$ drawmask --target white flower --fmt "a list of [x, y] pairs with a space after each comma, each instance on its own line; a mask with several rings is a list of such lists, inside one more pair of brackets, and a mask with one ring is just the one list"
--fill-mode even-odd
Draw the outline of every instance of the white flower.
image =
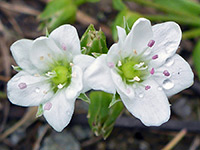
[[94, 58], [86, 55], [81, 54], [79, 37], [76, 30], [73, 26], [69, 25], [64, 25], [54, 30], [48, 37], [40, 37], [33, 41], [34, 40], [23, 39], [15, 42], [11, 47], [11, 51], [14, 58], [17, 63], [22, 70], [11, 79], [8, 83], [7, 87], [8, 97], [10, 101], [14, 104], [22, 106], [42, 106], [43, 114], [47, 121], [56, 131], [60, 131], [67, 126], [71, 119], [74, 109], [75, 100], [84, 89], [83, 77], [83, 73], [86, 67], [92, 62]]
[[136, 21], [128, 36], [123, 28], [117, 26], [119, 41], [111, 47], [107, 55], [102, 55], [95, 60], [87, 69], [85, 73], [85, 77], [87, 80], [88, 86], [96, 90], [102, 90], [110, 93], [114, 93], [118, 92], [124, 104], [131, 114], [138, 118], [147, 126], [158, 126], [167, 121], [170, 116], [170, 106], [167, 97], [171, 96], [192, 85], [193, 83], [193, 73], [188, 63], [181, 57], [175, 53], [179, 46], [182, 34], [180, 27], [175, 22], [168, 22], [152, 26], [149, 20], [141, 18]]

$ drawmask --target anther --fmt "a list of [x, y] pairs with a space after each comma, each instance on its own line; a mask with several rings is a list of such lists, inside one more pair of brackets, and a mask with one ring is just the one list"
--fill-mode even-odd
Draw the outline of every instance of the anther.
[[150, 40], [148, 44], [148, 47], [152, 47], [155, 43], [155, 41], [154, 40]]
[[170, 73], [166, 70], [164, 70], [163, 73], [165, 76], [170, 76]]
[[70, 63], [71, 68], [73, 66], [75, 65], [72, 63]]
[[60, 84], [57, 86], [59, 90], [60, 89], [64, 87], [62, 86], [64, 85]]
[[122, 66], [122, 62], [119, 60], [117, 65], [118, 67]]
[[140, 78], [137, 76], [136, 76], [132, 79], [135, 81], [140, 81]]
[[137, 55], [137, 51], [135, 50], [133, 50], [133, 52], [136, 56]]
[[155, 56], [152, 56], [153, 61], [154, 60], [158, 58], [158, 55], [153, 55]]
[[112, 68], [116, 65], [112, 62], [109, 62], [108, 65], [111, 69]]
[[21, 89], [25, 89], [27, 86], [27, 84], [22, 82], [23, 83], [18, 84], [18, 87]]
[[148, 90], [152, 87], [148, 85], [146, 87], [145, 85], [145, 90]]
[[44, 60], [44, 56], [40, 56], [40, 59], [41, 61]]
[[64, 43], [62, 45], [62, 49], [65, 50], [67, 49]]
[[50, 110], [52, 107], [52, 103], [51, 102], [47, 102], [44, 107], [44, 110]]
[[150, 72], [151, 75], [152, 73], [152, 76], [155, 72], [154, 68], [152, 68]]

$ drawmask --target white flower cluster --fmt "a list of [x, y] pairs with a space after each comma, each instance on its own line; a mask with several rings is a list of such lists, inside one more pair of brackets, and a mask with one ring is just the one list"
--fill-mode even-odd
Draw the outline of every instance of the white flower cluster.
[[25, 39], [15, 42], [11, 47], [12, 54], [17, 63], [22, 70], [11, 79], [8, 83], [7, 91], [9, 100], [14, 104], [24, 106], [42, 106], [43, 114], [49, 124], [57, 131], [61, 131], [67, 126], [71, 119], [74, 109], [74, 104], [77, 97], [82, 93], [90, 89], [99, 90], [114, 94], [117, 92], [120, 96], [125, 106], [131, 114], [138, 118], [147, 126], [158, 126], [167, 121], [170, 116], [170, 105], [167, 97], [171, 96], [192, 85], [194, 76], [188, 63], [181, 57], [175, 53], [179, 46], [181, 40], [182, 34], [180, 27], [175, 22], [168, 22], [152, 26], [149, 20], [141, 18], [136, 21], [128, 35], [123, 28], [117, 26], [119, 39], [118, 43], [113, 44], [107, 54], [103, 54], [96, 59], [90, 56], [81, 54], [80, 43], [76, 29], [70, 25], [64, 25], [54, 30], [49, 37], [40, 37], [33, 41]]

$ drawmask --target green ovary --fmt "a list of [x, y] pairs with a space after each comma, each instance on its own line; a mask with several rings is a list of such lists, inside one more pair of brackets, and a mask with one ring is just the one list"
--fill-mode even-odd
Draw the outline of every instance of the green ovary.
[[125, 78], [130, 80], [137, 76], [138, 77], [140, 77], [141, 73], [141, 71], [139, 70], [134, 69], [134, 65], [137, 64], [135, 61], [129, 61], [125, 63], [121, 66], [121, 69]]
[[66, 84], [68, 85], [70, 83], [71, 79], [71, 68], [63, 66], [58, 66], [56, 67], [51, 71], [56, 73], [56, 76], [51, 79], [53, 83], [57, 85], [60, 84]]

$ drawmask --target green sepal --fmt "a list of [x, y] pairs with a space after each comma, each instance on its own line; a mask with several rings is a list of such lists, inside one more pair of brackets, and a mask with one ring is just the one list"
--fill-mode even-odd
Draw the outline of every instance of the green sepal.
[[105, 34], [101, 31], [101, 29], [98, 31], [95, 30], [94, 25], [90, 24], [87, 29], [83, 35], [81, 39], [81, 49], [83, 49], [82, 53], [85, 54], [92, 55], [92, 53], [107, 53], [108, 51], [107, 45], [106, 42], [106, 38]]
[[20, 72], [18, 71], [23, 71], [21, 70], [23, 69], [18, 66], [16, 66], [12, 65], [12, 67], [15, 71]]
[[42, 116], [44, 111], [43, 109], [43, 105], [41, 103], [38, 107], [38, 109], [36, 115], [37, 118]]
[[46, 30], [46, 37], [50, 37], [48, 36], [50, 35], [48, 29], [46, 28], [45, 32]]
[[112, 35], [114, 40], [117, 41], [118, 38], [116, 26], [121, 26], [119, 27], [125, 28], [127, 34], [128, 34], [132, 26], [136, 20], [142, 17], [142, 15], [135, 12], [133, 12], [127, 9], [126, 9], [122, 11], [117, 15], [117, 18], [116, 16], [115, 20], [112, 26]]
[[105, 140], [110, 134], [114, 126], [116, 120], [122, 111], [124, 107], [122, 103], [122, 102], [115, 103], [110, 109], [109, 106], [113, 98], [113, 95], [108, 93], [97, 91], [92, 91], [89, 96], [91, 100], [91, 102], [89, 106], [88, 115], [88, 121], [90, 126], [92, 130], [96, 136], [102, 135]]
[[94, 53], [90, 53], [96, 58], [102, 55], [101, 53], [97, 53], [93, 52]]
[[81, 93], [78, 98], [84, 101], [85, 101], [85, 102], [90, 104], [90, 99], [85, 93]]
[[118, 93], [114, 94], [113, 95], [112, 100], [109, 105], [109, 109], [110, 108], [115, 104], [116, 104], [116, 103], [121, 101], [120, 97]]

